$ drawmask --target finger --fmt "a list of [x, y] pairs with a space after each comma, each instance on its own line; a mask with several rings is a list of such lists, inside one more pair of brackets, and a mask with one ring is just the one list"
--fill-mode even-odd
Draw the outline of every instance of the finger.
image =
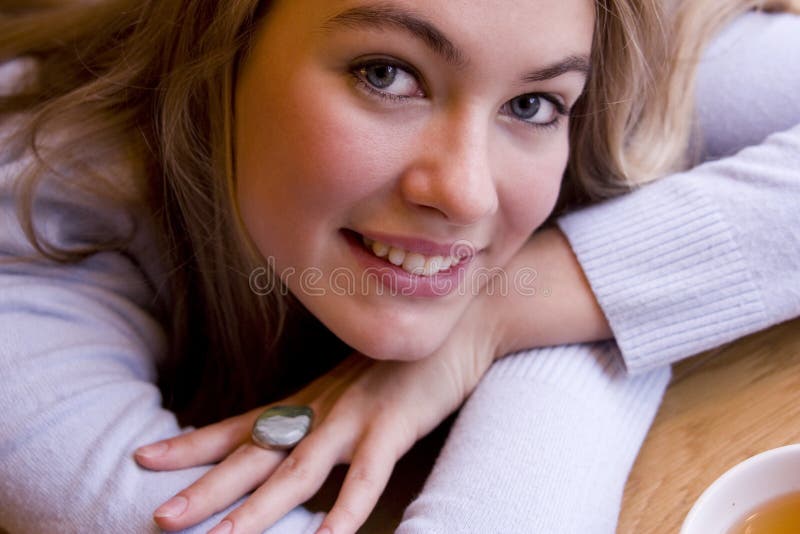
[[[170, 531], [183, 529], [200, 522], [217, 512], [226, 508], [235, 501], [261, 484], [271, 475], [286, 456], [285, 452], [264, 449], [252, 443], [244, 443], [222, 462], [210, 470], [194, 483], [183, 490], [154, 512], [154, 520], [162, 529]], [[169, 502], [175, 502], [179, 505], [171, 509]], [[174, 509], [182, 510], [178, 513], [174, 513]]]
[[[317, 492], [340, 457], [344, 446], [342, 437], [353, 435], [331, 425], [323, 425], [307, 436], [280, 464], [265, 483], [248, 498], [243, 505], [235, 509], [216, 527], [210, 533], [224, 532], [228, 534], [259, 534], [295, 507], [307, 500]], [[226, 523], [231, 525], [230, 530], [226, 530]]]
[[318, 532], [325, 532], [325, 528], [330, 530], [329, 534], [344, 534], [355, 533], [367, 519], [377, 503], [387, 484], [399, 456], [397, 449], [386, 444], [392, 443], [391, 432], [377, 429], [368, 433], [356, 452], [336, 502], [325, 518]]
[[255, 418], [264, 408], [260, 408], [190, 432], [137, 449], [134, 454], [137, 463], [149, 469], [158, 470], [172, 470], [218, 462], [225, 457], [248, 438], [250, 429]]

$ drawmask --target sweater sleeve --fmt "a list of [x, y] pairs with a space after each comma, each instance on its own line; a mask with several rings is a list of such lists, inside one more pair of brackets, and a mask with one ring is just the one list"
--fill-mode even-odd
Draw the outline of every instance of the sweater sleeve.
[[[166, 352], [165, 332], [153, 316], [153, 287], [133, 257], [120, 253], [98, 253], [79, 263], [67, 266], [43, 262], [7, 262], [10, 258], [31, 252], [14, 217], [13, 195], [0, 188], [0, 422], [0, 526], [16, 534], [110, 532], [141, 534], [160, 531], [151, 518], [156, 507], [200, 477], [210, 466], [167, 472], [151, 472], [138, 466], [131, 455], [136, 447], [182, 433], [173, 414], [162, 408], [154, 361]], [[96, 219], [97, 205], [89, 211], [52, 199], [39, 206], [37, 218], [48, 236], [66, 240], [76, 227], [87, 236], [85, 222]], [[313, 534], [323, 517], [298, 507], [267, 531], [271, 534]], [[227, 509], [186, 532], [206, 532], [227, 514]], [[0, 176], [14, 172], [13, 163], [0, 168]], [[119, 221], [106, 222], [96, 231], [105, 232]]]
[[422, 492], [406, 510], [396, 534], [527, 533], [573, 534], [578, 533], [612, 534], [615, 530], [626, 480], [671, 376], [669, 366], [634, 376], [625, 373], [617, 348], [612, 342], [534, 349], [510, 355], [494, 363], [460, 412]]
[[640, 372], [670, 363], [797, 316], [800, 307], [800, 126], [789, 127], [800, 122], [800, 100], [794, 91], [800, 84], [800, 64], [795, 59], [800, 53], [800, 16], [751, 13], [740, 18], [711, 45], [701, 66], [698, 82], [698, 111], [706, 159], [712, 160], [686, 172], [669, 176], [622, 197], [566, 215], [558, 223], [569, 240], [613, 331], [629, 372]]

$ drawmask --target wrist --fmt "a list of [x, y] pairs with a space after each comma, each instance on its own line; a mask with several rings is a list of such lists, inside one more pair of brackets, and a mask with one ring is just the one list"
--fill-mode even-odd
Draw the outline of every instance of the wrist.
[[476, 299], [477, 308], [486, 326], [481, 327], [491, 335], [493, 360], [509, 353], [533, 347], [600, 340], [611, 338], [610, 328], [585, 275], [565, 235], [557, 228], [548, 228], [535, 233], [506, 265], [504, 274], [507, 278], [507, 291], [495, 291], [488, 283]]
[[508, 339], [510, 334], [507, 327], [508, 323], [505, 315], [504, 296], [495, 294], [484, 287], [474, 300], [467, 312], [469, 316], [468, 320], [473, 327], [476, 334], [481, 337], [482, 355], [485, 359], [484, 365], [487, 369], [492, 362], [507, 353], [507, 348], [510, 344]]

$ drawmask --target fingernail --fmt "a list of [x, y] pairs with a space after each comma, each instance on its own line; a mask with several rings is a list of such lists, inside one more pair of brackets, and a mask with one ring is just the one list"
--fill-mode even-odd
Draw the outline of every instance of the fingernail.
[[145, 458], [154, 458], [163, 455], [167, 450], [170, 446], [165, 442], [160, 442], [151, 445], [145, 446], [140, 448], [135, 451], [135, 455]]
[[316, 534], [332, 534], [332, 532], [329, 527], [324, 527], [319, 530], [318, 530]]
[[208, 534], [228, 534], [232, 531], [233, 525], [230, 520], [225, 520], [218, 524], [215, 528], [208, 532]]
[[187, 498], [182, 496], [175, 496], [162, 505], [155, 511], [154, 516], [161, 518], [171, 518], [179, 516], [186, 510], [189, 502]]

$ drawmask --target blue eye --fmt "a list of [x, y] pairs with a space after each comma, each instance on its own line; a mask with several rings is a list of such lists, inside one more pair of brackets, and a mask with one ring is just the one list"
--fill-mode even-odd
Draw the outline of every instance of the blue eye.
[[369, 62], [356, 65], [351, 72], [358, 84], [366, 91], [381, 97], [394, 100], [425, 96], [416, 75], [409, 69], [386, 60], [374, 60]]
[[391, 86], [394, 82], [397, 76], [397, 69], [394, 65], [382, 64], [375, 64], [363, 67], [362, 66], [361, 72], [365, 79], [371, 84], [377, 88], [384, 89]]
[[513, 113], [523, 120], [528, 120], [536, 116], [541, 107], [541, 99], [536, 95], [523, 95], [525, 96], [517, 97], [510, 101], [510, 106]]
[[502, 111], [516, 119], [530, 124], [536, 126], [542, 126], [555, 125], [558, 121], [560, 115], [567, 115], [568, 113], [564, 105], [559, 102], [557, 98], [535, 93], [529, 93], [514, 98], [509, 101], [503, 106]]

